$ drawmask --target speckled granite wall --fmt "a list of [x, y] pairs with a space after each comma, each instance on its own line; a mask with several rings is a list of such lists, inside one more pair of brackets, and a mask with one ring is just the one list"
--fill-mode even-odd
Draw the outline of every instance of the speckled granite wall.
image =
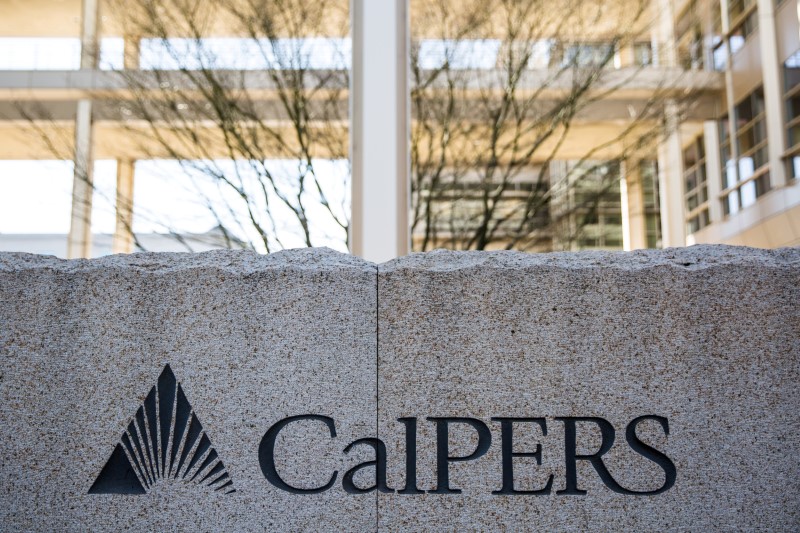
[[800, 530], [800, 249], [765, 251], [721, 246], [631, 253], [526, 254], [433, 252], [377, 265], [325, 250], [283, 252], [266, 257], [234, 252], [122, 256], [71, 262], [20, 254], [0, 254], [0, 530], [76, 531], [153, 530], [240, 531], [287, 530]]
[[[375, 526], [375, 495], [349, 495], [338, 489], [304, 496], [280, 490], [266, 481], [259, 464], [259, 448], [266, 429], [284, 417], [310, 412], [335, 418], [337, 443], [332, 447], [324, 424], [316, 421], [297, 422], [284, 430], [276, 443], [276, 467], [290, 484], [311, 488], [326, 483], [331, 470], [370, 456], [369, 450], [354, 450], [347, 457], [340, 452], [349, 441], [375, 433], [376, 317], [375, 266], [350, 256], [321, 250], [279, 253], [268, 256], [234, 252], [117, 256], [90, 261], [65, 261], [20, 254], [0, 254], [0, 530], [75, 531], [229, 531], [320, 530], [334, 524], [344, 529], [366, 531]], [[146, 495], [89, 494], [99, 474], [167, 364], [233, 482], [222, 490], [198, 482], [184, 483], [188, 457], [178, 470], [179, 459], [155, 460], [142, 451], [152, 487]]]
[[[800, 250], [763, 251], [741, 248], [707, 247], [631, 253], [546, 254], [433, 252], [400, 259], [379, 266], [379, 436], [386, 442], [389, 458], [388, 487], [406, 489], [405, 430], [411, 422], [397, 422], [398, 418], [417, 418], [417, 487], [422, 490], [443, 489], [437, 478], [437, 423], [427, 417], [467, 417], [480, 421], [490, 430], [491, 446], [476, 460], [449, 462], [449, 489], [462, 489], [462, 494], [380, 494], [379, 521], [386, 530], [663, 531], [798, 531], [800, 520]], [[513, 429], [513, 452], [536, 452], [540, 443], [540, 457], [512, 457], [515, 490], [539, 490], [542, 495], [491, 494], [503, 488], [502, 423], [492, 417], [545, 418], [541, 421], [507, 422]], [[675, 467], [675, 485], [658, 495], [623, 494], [612, 490], [653, 491], [663, 488], [669, 469], [627, 443], [626, 429], [633, 420], [646, 414], [667, 418], [669, 436], [656, 418], [635, 424], [638, 439], [666, 455]], [[601, 449], [601, 422], [560, 420], [555, 417], [596, 417], [609, 422], [616, 436], [612, 448], [600, 458], [612, 479], [606, 484], [589, 460], [567, 461], [567, 449], [589, 456]], [[443, 452], [453, 457], [473, 455], [479, 442], [479, 423], [447, 422], [450, 444]], [[567, 463], [575, 464], [575, 487], [584, 495], [567, 494]], [[567, 426], [575, 428], [575, 447], [567, 446]]]

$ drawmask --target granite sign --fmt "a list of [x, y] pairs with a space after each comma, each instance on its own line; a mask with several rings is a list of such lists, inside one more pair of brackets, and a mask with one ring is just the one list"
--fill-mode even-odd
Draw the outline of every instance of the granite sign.
[[[195, 482], [226, 494], [237, 492], [229, 475], [168, 364], [130, 422], [104, 467], [89, 490], [93, 494], [146, 494], [152, 485], [166, 479]], [[342, 477], [342, 489], [351, 495], [375, 491], [404, 494], [460, 494], [463, 490], [449, 486], [450, 463], [476, 460], [486, 454], [492, 444], [492, 433], [486, 423], [478, 419], [458, 417], [427, 417], [436, 427], [436, 453], [437, 487], [423, 492], [416, 485], [417, 417], [398, 418], [405, 427], [406, 455], [406, 486], [396, 491], [386, 485], [386, 446], [380, 439], [369, 437], [357, 439], [343, 448], [345, 454], [358, 445], [369, 445], [375, 458], [352, 467]], [[555, 494], [579, 495], [587, 493], [577, 487], [576, 461], [589, 461], [607, 488], [620, 494], [639, 495], [656, 495], [668, 489], [675, 483], [676, 471], [674, 463], [664, 454], [639, 439], [635, 430], [640, 423], [650, 420], [661, 425], [665, 434], [670, 434], [667, 418], [645, 414], [629, 422], [624, 437], [633, 451], [662, 467], [665, 481], [658, 489], [641, 491], [624, 489], [612, 476], [603, 461], [603, 455], [610, 450], [615, 440], [615, 429], [611, 423], [600, 417], [556, 417], [564, 426], [565, 488]], [[330, 490], [340, 473], [334, 471], [323, 486], [305, 488], [293, 485], [281, 477], [276, 467], [275, 448], [280, 432], [290, 424], [299, 421], [317, 421], [326, 427], [331, 437], [336, 437], [336, 425], [333, 419], [325, 415], [305, 414], [283, 418], [268, 429], [259, 445], [258, 458], [265, 479], [278, 489], [295, 494], [314, 494]], [[550, 495], [553, 491], [553, 474], [548, 477], [545, 487], [535, 490], [517, 490], [514, 483], [514, 457], [533, 457], [541, 465], [542, 449], [539, 443], [533, 452], [514, 452], [514, 425], [534, 424], [545, 437], [547, 433], [546, 417], [492, 417], [501, 427], [502, 453], [502, 487], [491, 493], [498, 495]], [[452, 424], [465, 424], [475, 430], [478, 439], [476, 448], [467, 456], [451, 456], [449, 445], [449, 429]], [[599, 450], [590, 454], [578, 454], [576, 430], [578, 422], [595, 425], [601, 437]], [[358, 486], [354, 480], [357, 472], [368, 467], [374, 472], [374, 483], [368, 487]], [[291, 449], [284, 452], [304, 457], [304, 450]]]
[[161, 530], [508, 530], [797, 530], [800, 526], [800, 411], [800, 311], [800, 249], [767, 250], [706, 246], [664, 251], [528, 255], [508, 252], [419, 254], [378, 265], [326, 250], [300, 250], [263, 256], [236, 252], [116, 256], [88, 261], [66, 261], [23, 254], [0, 254], [0, 530], [62, 531]]

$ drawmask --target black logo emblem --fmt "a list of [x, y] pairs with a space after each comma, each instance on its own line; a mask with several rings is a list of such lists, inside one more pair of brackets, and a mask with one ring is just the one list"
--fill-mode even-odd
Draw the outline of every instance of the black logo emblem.
[[146, 494], [155, 483], [173, 480], [198, 484], [226, 494], [235, 492], [231, 478], [170, 368], [167, 364], [155, 385], [151, 390], [122, 435], [111, 456], [89, 490], [89, 494]]

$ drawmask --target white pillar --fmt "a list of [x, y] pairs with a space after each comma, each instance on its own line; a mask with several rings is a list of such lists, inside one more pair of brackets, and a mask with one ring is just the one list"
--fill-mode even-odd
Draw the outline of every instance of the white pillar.
[[[91, 219], [93, 186], [92, 177], [92, 101], [87, 99], [78, 100], [75, 123], [75, 133], [73, 187], [70, 229], [67, 240], [67, 258], [83, 258], [91, 256]], [[81, 69], [92, 69], [96, 67], [98, 58], [97, 36], [98, 0], [83, 0], [82, 7], [81, 46]]]
[[116, 212], [116, 220], [115, 231], [112, 242], [112, 253], [131, 253], [133, 250], [133, 235], [132, 231], [133, 217], [133, 206], [134, 176], [135, 162], [131, 160], [117, 160], [117, 177], [116, 200], [115, 210]]
[[99, 55], [97, 24], [98, 20], [98, 0], [82, 0], [82, 7], [81, 42], [81, 69], [95, 69], [98, 63]]
[[772, 187], [780, 187], [786, 185], [787, 181], [783, 155], [786, 145], [786, 133], [784, 127], [783, 89], [782, 82], [782, 63], [778, 60], [777, 34], [774, 11], [774, 0], [757, 0], [759, 42], [761, 50], [761, 59], [765, 108], [766, 131], [768, 140], [768, 149], [770, 169], [770, 179]]
[[668, 103], [666, 107], [667, 137], [658, 147], [658, 159], [660, 203], [662, 226], [662, 240], [664, 248], [685, 246], [685, 225], [684, 202], [683, 169], [681, 142], [678, 128], [677, 113], [674, 103]]
[[641, 177], [638, 167], [626, 162], [625, 167], [625, 174], [620, 184], [621, 190], [621, 202], [623, 237], [623, 249], [627, 251], [647, 248], [646, 227], [646, 221]]
[[[683, 170], [682, 155], [677, 108], [675, 102], [668, 102], [665, 107], [665, 117], [668, 137], [658, 146], [659, 189], [663, 247], [685, 246], [685, 231], [683, 185]], [[656, 30], [660, 46], [659, 55], [662, 67], [674, 67], [678, 64], [674, 30], [674, 6], [672, 0], [656, 0], [658, 19]]]
[[407, 0], [351, 0], [351, 25], [353, 48], [350, 99], [351, 116], [350, 135], [352, 186], [351, 248], [353, 253], [375, 262], [382, 262], [408, 253], [410, 246], [410, 232], [408, 222], [409, 200], [409, 134], [410, 112], [408, 80], [409, 19]]
[[77, 105], [77, 110], [75, 124], [75, 144], [71, 222], [67, 245], [67, 258], [86, 258], [91, 256], [91, 220], [93, 187], [92, 176], [91, 134], [92, 120], [92, 106], [90, 100], [80, 100]]
[[654, 37], [654, 52], [657, 66], [664, 68], [670, 68], [675, 67], [678, 63], [674, 31], [674, 6], [672, 0], [654, 0], [656, 12], [656, 23], [653, 28], [652, 32]]

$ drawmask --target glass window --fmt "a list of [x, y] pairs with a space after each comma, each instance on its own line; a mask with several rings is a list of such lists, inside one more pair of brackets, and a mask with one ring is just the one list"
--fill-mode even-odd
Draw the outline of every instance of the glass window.
[[749, 178], [756, 170], [768, 162], [766, 130], [764, 116], [765, 111], [763, 90], [759, 88], [737, 105], [735, 109], [737, 133], [737, 145], [740, 161], [740, 167], [743, 171], [738, 179], [742, 180]]
[[728, 134], [727, 118], [721, 121], [720, 135], [721, 139], [721, 157], [724, 168], [722, 180], [722, 197], [723, 209], [726, 215], [737, 213], [740, 209], [750, 206], [769, 189], [768, 145], [764, 115], [764, 96], [762, 88], [758, 88], [735, 106], [735, 137], [736, 158], [733, 157], [731, 149], [731, 139]]
[[711, 52], [711, 60], [714, 70], [725, 70], [729, 64], [728, 57], [728, 51], [732, 55], [739, 51], [744, 45], [747, 39], [755, 32], [758, 22], [756, 0], [728, 0], [729, 30], [726, 35], [722, 33], [721, 7], [719, 2], [715, 2], [711, 5], [713, 20], [712, 34], [709, 39], [709, 45]]
[[725, 44], [725, 40], [719, 36], [713, 36], [711, 40], [712, 44], [712, 58], [714, 70], [719, 71], [725, 70], [727, 66], [728, 53]]
[[728, 34], [728, 38], [730, 43], [731, 53], [734, 54], [741, 48], [748, 37], [754, 33], [758, 23], [757, 15], [756, 0], [728, 0], [728, 11], [730, 23], [730, 30]]
[[784, 62], [784, 88], [786, 116], [786, 132], [788, 153], [786, 158], [787, 170], [787, 175], [794, 180], [800, 177], [800, 49]]
[[688, 70], [699, 70], [704, 68], [704, 59], [702, 21], [698, 1], [692, 0], [687, 7], [679, 17], [676, 23], [676, 29], [678, 58], [682, 67]]
[[604, 66], [609, 65], [613, 59], [615, 50], [612, 44], [608, 43], [577, 43], [567, 45], [565, 48], [562, 64], [579, 67]]
[[683, 153], [685, 192], [685, 205], [687, 225], [687, 231], [690, 235], [709, 224], [709, 208], [707, 182], [704, 136], [700, 135], [696, 138], [684, 149]]
[[590, 160], [557, 160], [550, 163], [550, 174], [552, 182], [559, 185], [554, 192], [554, 203], [555, 211], [563, 215], [562, 224], [573, 229], [575, 236], [568, 242], [559, 242], [558, 246], [567, 249], [622, 249], [622, 217], [620, 195], [620, 164], [616, 161]]
[[789, 158], [788, 162], [789, 170], [789, 174], [791, 178], [796, 179], [800, 178], [800, 156], [794, 155]]
[[725, 46], [725, 41], [722, 33], [721, 6], [719, 0], [713, 2], [711, 6], [712, 21], [712, 34], [709, 40], [709, 45], [711, 49], [711, 58], [714, 70], [724, 70], [727, 63], [727, 50]]
[[648, 42], [644, 43], [635, 43], [633, 48], [634, 56], [634, 64], [637, 66], [651, 66], [653, 63], [653, 59], [652, 44]]

